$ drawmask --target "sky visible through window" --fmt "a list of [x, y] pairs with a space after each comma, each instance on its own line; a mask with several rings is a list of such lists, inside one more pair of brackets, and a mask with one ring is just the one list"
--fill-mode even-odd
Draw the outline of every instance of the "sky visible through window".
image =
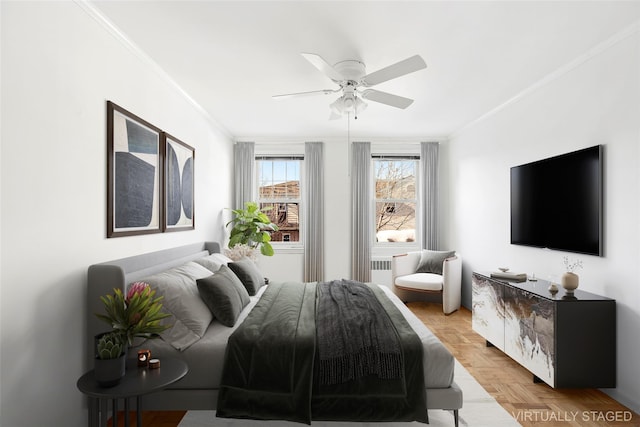
[[289, 181], [299, 181], [300, 177], [300, 161], [280, 160], [264, 160], [259, 162], [260, 167], [259, 186], [273, 185]]

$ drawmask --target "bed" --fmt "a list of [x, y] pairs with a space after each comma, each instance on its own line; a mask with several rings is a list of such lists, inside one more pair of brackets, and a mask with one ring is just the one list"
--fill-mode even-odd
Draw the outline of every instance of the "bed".
[[[242, 311], [233, 327], [225, 326], [216, 320], [210, 321], [204, 320], [200, 332], [194, 335], [190, 330], [186, 329], [189, 333], [179, 334], [181, 341], [184, 337], [188, 342], [176, 344], [160, 339], [146, 340], [142, 346], [151, 350], [153, 358], [174, 357], [185, 360], [189, 367], [189, 373], [179, 382], [164, 391], [145, 397], [145, 410], [206, 410], [216, 409], [219, 394], [225, 355], [228, 339], [244, 321], [269, 287], [265, 286], [259, 289]], [[125, 289], [131, 283], [187, 266], [191, 266], [198, 260], [220, 252], [220, 245], [215, 242], [202, 242], [92, 265], [88, 270], [87, 315], [87, 366], [93, 366], [94, 336], [106, 330], [108, 326], [95, 317], [95, 313], [103, 310], [99, 297], [113, 292], [113, 288]], [[423, 369], [427, 409], [439, 409], [453, 411], [455, 425], [458, 426], [458, 411], [462, 406], [462, 391], [454, 381], [454, 358], [438, 339], [424, 325], [386, 286], [379, 286], [379, 290], [384, 293], [403, 316], [421, 341], [424, 355]]]

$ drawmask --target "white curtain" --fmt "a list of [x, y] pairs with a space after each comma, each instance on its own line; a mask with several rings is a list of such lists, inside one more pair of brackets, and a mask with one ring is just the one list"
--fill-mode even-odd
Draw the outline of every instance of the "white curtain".
[[421, 199], [423, 216], [422, 239], [422, 247], [426, 249], [438, 250], [438, 183], [439, 143], [435, 142], [421, 142], [421, 166], [423, 178], [423, 184], [421, 187]]
[[319, 281], [324, 280], [324, 157], [323, 142], [305, 142], [305, 174], [306, 188], [304, 200], [305, 215], [304, 230], [304, 282]]
[[371, 182], [371, 148], [369, 142], [354, 142], [351, 147], [352, 151], [351, 168], [352, 222], [351, 267], [353, 280], [366, 282], [370, 281], [370, 268], [372, 235]]
[[244, 208], [245, 202], [254, 201], [254, 179], [255, 157], [255, 142], [237, 142], [234, 146], [234, 209]]

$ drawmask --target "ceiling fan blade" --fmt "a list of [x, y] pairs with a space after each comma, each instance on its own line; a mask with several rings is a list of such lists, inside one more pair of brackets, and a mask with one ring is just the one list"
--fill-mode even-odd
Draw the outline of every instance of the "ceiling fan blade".
[[342, 118], [343, 117], [339, 114], [333, 111], [331, 111], [329, 118], [329, 120], [337, 120]]
[[367, 75], [363, 78], [362, 83], [365, 86], [372, 86], [398, 77], [426, 68], [426, 62], [418, 55], [416, 55]]
[[344, 77], [332, 66], [328, 63], [320, 56], [316, 54], [310, 53], [302, 53], [300, 54], [319, 70], [332, 80], [338, 82], [344, 80]]
[[294, 93], [277, 95], [273, 95], [272, 98], [275, 99], [281, 99], [293, 97], [311, 96], [316, 95], [322, 94], [326, 95], [335, 93], [339, 91], [340, 89], [326, 89], [322, 90]]
[[413, 103], [413, 100], [411, 99], [372, 89], [368, 89], [363, 91], [361, 96], [365, 99], [403, 109], [407, 108], [409, 106]]

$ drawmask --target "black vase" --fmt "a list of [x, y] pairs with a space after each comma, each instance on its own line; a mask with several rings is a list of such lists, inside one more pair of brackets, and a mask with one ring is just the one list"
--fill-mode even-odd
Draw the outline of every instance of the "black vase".
[[120, 357], [113, 359], [102, 359], [96, 358], [94, 362], [94, 371], [96, 380], [101, 387], [112, 387], [118, 384], [125, 374], [126, 354], [122, 353]]
[[120, 356], [114, 359], [101, 359], [98, 357], [97, 344], [100, 338], [110, 332], [106, 332], [95, 335], [94, 344], [95, 353], [94, 362], [94, 371], [96, 380], [101, 387], [112, 387], [118, 384], [125, 374], [126, 362], [126, 346]]

